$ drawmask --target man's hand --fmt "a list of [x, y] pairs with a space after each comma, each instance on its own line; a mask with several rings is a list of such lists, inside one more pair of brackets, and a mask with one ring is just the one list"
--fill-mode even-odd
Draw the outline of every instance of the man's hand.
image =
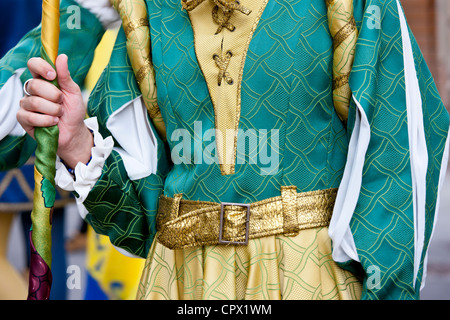
[[[26, 89], [31, 96], [25, 96], [20, 103], [20, 108], [17, 114], [17, 119], [27, 133], [34, 138], [34, 131], [35, 127], [49, 127], [54, 125], [58, 125], [59, 131], [58, 154], [65, 162], [69, 166], [74, 168], [78, 162], [86, 163], [90, 158], [91, 148], [93, 145], [93, 137], [84, 123], [86, 111], [86, 107], [82, 97], [80, 88], [71, 78], [68, 68], [68, 59], [66, 55], [59, 55], [55, 64], [56, 68], [56, 72], [49, 63], [40, 58], [33, 58], [28, 61], [28, 67], [34, 78], [29, 82]], [[56, 75], [60, 88], [59, 89], [49, 82], [55, 79]]]

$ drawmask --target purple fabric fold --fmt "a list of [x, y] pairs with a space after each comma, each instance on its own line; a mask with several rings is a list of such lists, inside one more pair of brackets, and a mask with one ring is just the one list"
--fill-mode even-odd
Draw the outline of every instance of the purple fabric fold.
[[52, 274], [50, 268], [36, 250], [34, 245], [32, 239], [31, 235], [32, 231], [30, 231], [30, 247], [31, 251], [30, 260], [29, 288], [27, 300], [49, 300], [51, 287], [52, 283]]

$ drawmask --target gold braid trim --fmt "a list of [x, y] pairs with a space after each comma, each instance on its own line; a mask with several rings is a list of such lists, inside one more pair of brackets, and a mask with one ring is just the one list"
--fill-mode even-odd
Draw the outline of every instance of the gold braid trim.
[[353, 14], [353, 0], [326, 0], [329, 27], [331, 35], [333, 39], [333, 48], [334, 52], [333, 59], [333, 98], [335, 110], [342, 122], [346, 123], [348, 116], [348, 112], [350, 101], [352, 95], [349, 83], [349, 78], [353, 64], [356, 44], [358, 36], [358, 32]]
[[183, 10], [190, 11], [194, 9], [203, 2], [206, 0], [181, 0]]
[[341, 75], [333, 79], [333, 90], [335, 90], [345, 86], [348, 85], [349, 81], [350, 72], [345, 74]]
[[128, 24], [123, 26], [126, 37], [128, 38], [130, 34], [140, 27], [149, 27], [149, 23], [147, 19], [143, 18], [140, 18], [140, 19], [129, 21]]
[[166, 131], [165, 126], [157, 101], [157, 91], [153, 67], [151, 59], [151, 48], [149, 24], [148, 20], [147, 9], [145, 0], [109, 0], [120, 15], [122, 20], [123, 27], [127, 40], [127, 52], [136, 77], [137, 82], [141, 91], [143, 99], [149, 115], [158, 133], [163, 140], [166, 140]]
[[347, 24], [346, 24], [338, 31], [334, 37], [333, 41], [333, 45], [334, 49], [335, 50], [356, 30], [356, 25], [355, 20], [352, 16], [350, 20]]
[[139, 85], [144, 81], [146, 76], [152, 71], [152, 64], [150, 58], [145, 58], [144, 63], [139, 69], [136, 73], [136, 80]]

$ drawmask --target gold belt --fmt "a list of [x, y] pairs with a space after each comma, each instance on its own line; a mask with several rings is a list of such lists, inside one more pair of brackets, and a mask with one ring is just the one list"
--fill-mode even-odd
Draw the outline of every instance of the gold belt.
[[184, 200], [180, 193], [171, 198], [161, 195], [157, 217], [158, 241], [165, 246], [171, 249], [177, 249], [198, 246], [220, 244], [247, 245], [249, 239], [281, 234], [289, 236], [297, 235], [300, 230], [311, 228], [328, 226], [330, 221], [336, 197], [337, 189], [330, 189], [298, 193], [295, 186], [281, 187], [281, 196], [271, 198], [249, 204], [233, 203], [217, 203], [204, 201]]

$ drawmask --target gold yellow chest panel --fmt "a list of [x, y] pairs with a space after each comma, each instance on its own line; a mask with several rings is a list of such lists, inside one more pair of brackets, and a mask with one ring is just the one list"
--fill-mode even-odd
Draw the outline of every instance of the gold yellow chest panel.
[[183, 7], [188, 11], [194, 33], [195, 48], [198, 61], [205, 78], [214, 108], [216, 133], [217, 153], [222, 174], [233, 174], [236, 155], [237, 131], [240, 118], [241, 95], [240, 93], [243, 71], [247, 52], [252, 36], [268, 0], [246, 0], [242, 4], [225, 0], [196, 0], [186, 1], [182, 0]]

